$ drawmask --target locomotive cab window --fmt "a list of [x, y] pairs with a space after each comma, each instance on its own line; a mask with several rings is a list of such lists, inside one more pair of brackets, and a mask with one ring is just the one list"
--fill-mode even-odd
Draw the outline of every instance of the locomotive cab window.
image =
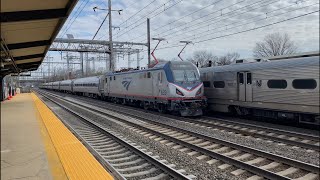
[[315, 89], [317, 86], [317, 82], [313, 79], [295, 79], [294, 81], [293, 79], [292, 86], [296, 89]]
[[275, 89], [285, 89], [287, 86], [287, 81], [285, 80], [268, 80], [267, 84], [268, 88]]
[[225, 86], [225, 85], [224, 81], [214, 81], [213, 84], [214, 87], [217, 88], [224, 88]]
[[151, 78], [151, 73], [149, 71], [147, 74], [147, 78]]

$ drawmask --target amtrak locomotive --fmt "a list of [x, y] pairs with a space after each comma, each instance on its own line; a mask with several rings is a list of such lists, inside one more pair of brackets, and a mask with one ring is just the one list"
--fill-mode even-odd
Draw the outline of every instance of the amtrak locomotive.
[[190, 62], [178, 61], [172, 61], [168, 62], [163, 62], [158, 64], [152, 68], [141, 70], [134, 70], [123, 72], [113, 72], [100, 76], [76, 79], [43, 84], [41, 88], [51, 89], [55, 90], [104, 99], [123, 104], [127, 104], [140, 106], [146, 109], [155, 109], [161, 112], [166, 112], [166, 111], [179, 113], [182, 116], [201, 116], [206, 105], [206, 98], [203, 96], [204, 92], [203, 84], [200, 80], [200, 76], [198, 68]]

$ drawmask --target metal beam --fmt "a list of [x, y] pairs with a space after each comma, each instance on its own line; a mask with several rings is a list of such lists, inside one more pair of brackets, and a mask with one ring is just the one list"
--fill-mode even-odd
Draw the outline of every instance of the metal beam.
[[1, 23], [8, 22], [26, 21], [37, 20], [50, 19], [66, 17], [67, 11], [69, 9], [62, 8], [64, 9], [55, 9], [39, 10], [25, 11], [7, 12], [2, 12], [1, 15]]
[[50, 45], [50, 40], [44, 40], [40, 41], [26, 42], [22, 43], [8, 44], [7, 46], [9, 50], [19, 49], [26, 48], [41, 46], [46, 46]]
[[[57, 38], [52, 42], [61, 43], [73, 43], [90, 44], [107, 45], [111, 44], [110, 43], [110, 41], [100, 40], [95, 40], [79, 39], [71, 39], [61, 38]], [[113, 41], [112, 43], [115, 45], [140, 45], [147, 46], [147, 43], [141, 43], [129, 42], [125, 42]]]
[[56, 48], [53, 47], [49, 48], [49, 51], [61, 51], [76, 52], [89, 52], [104, 53], [108, 53], [109, 55], [110, 51], [108, 50], [102, 50], [94, 49], [80, 48], [82, 49], [76, 48], [72, 48], [74, 49], [68, 48]]
[[[108, 50], [91, 49], [85, 48], [62, 48], [56, 47], [58, 48], [52, 47], [48, 49], [50, 50], [48, 51], [61, 51], [78, 52], [85, 52], [102, 53], [108, 53], [109, 55], [110, 51]], [[136, 53], [140, 51], [139, 49], [114, 49], [114, 52], [127, 52]]]
[[34, 54], [30, 55], [22, 56], [13, 57], [16, 61], [28, 59], [36, 58], [40, 58], [45, 56], [46, 55], [42, 53], [40, 54]]

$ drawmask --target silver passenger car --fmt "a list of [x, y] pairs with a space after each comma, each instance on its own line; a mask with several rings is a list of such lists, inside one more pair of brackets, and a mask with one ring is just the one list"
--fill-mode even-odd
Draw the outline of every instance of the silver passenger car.
[[101, 95], [98, 89], [99, 83], [99, 76], [95, 76], [93, 77], [89, 77], [77, 79], [73, 80], [73, 84], [72, 89], [73, 87], [73, 93], [86, 96], [94, 97], [96, 98], [100, 96]]
[[302, 123], [319, 124], [319, 56], [307, 57], [263, 62], [235, 64], [230, 65], [204, 68], [200, 69], [200, 73], [205, 89], [205, 95], [208, 99], [209, 109], [213, 111], [226, 112], [231, 112], [240, 115], [248, 115], [259, 116], [277, 119], [295, 120]]

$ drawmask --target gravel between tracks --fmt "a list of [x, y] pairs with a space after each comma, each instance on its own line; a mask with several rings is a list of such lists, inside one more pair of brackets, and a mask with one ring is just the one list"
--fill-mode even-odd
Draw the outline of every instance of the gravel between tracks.
[[[160, 156], [160, 159], [166, 159], [170, 164], [174, 164], [176, 165], [175, 169], [182, 169], [187, 170], [188, 174], [192, 174], [196, 176], [196, 179], [207, 179], [230, 180], [243, 179], [247, 178], [246, 173], [241, 176], [237, 177], [217, 168], [217, 165], [210, 165], [204, 162], [197, 159], [193, 156], [189, 156], [186, 154], [177, 150], [175, 150], [167, 146], [148, 138], [133, 131], [129, 130], [121, 125], [107, 120], [97, 115], [83, 111], [81, 111], [81, 115], [82, 114], [91, 118], [100, 123], [104, 126], [108, 127], [119, 133], [128, 139], [146, 149], [156, 155]], [[64, 110], [59, 107], [55, 104], [45, 99], [46, 104], [57, 114], [64, 119], [71, 119], [69, 118], [78, 119]], [[78, 108], [76, 107], [67, 106], [75, 110]]]
[[[313, 164], [318, 165], [320, 164], [319, 160], [320, 156], [319, 151], [311, 151], [309, 152], [304, 149], [298, 148], [293, 148], [290, 146], [283, 145], [273, 142], [269, 142], [266, 140], [259, 140], [253, 137], [242, 136], [225, 132], [218, 130], [209, 129], [204, 127], [199, 127], [176, 120], [162, 116], [157, 113], [153, 113], [153, 112], [149, 110], [147, 118], [152, 118], [153, 120], [157, 120], [162, 122], [166, 122], [167, 124], [175, 126], [189, 130], [199, 132], [212, 137], [217, 138], [228, 141], [247, 146], [268, 152], [294, 159]], [[97, 100], [93, 100], [97, 103], [106, 105], [110, 105], [110, 103]], [[76, 98], [78, 96], [71, 96], [72, 98]], [[147, 111], [141, 110], [142, 113]], [[84, 101], [83, 99], [78, 100]], [[126, 108], [126, 106], [123, 107]]]

